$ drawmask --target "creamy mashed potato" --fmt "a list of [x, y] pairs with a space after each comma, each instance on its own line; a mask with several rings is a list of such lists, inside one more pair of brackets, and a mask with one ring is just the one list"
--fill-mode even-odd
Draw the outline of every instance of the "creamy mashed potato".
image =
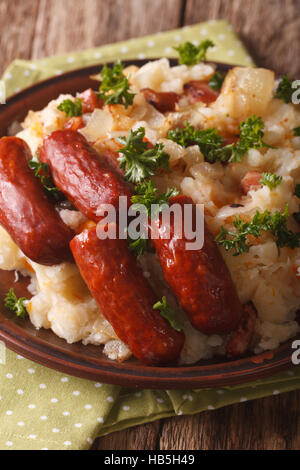
[[[130, 67], [132, 90], [136, 93], [133, 105], [126, 109], [120, 105], [107, 106], [84, 116], [85, 127], [79, 131], [98, 149], [105, 147], [117, 150], [115, 138], [141, 126], [145, 128], [148, 140], [153, 143], [161, 142], [170, 157], [171, 173], [153, 178], [160, 191], [175, 186], [198, 203], [205, 204], [206, 221], [215, 237], [222, 226], [233, 231], [233, 219], [237, 214], [249, 221], [257, 211], [283, 212], [287, 203], [291, 214], [299, 210], [299, 201], [294, 194], [295, 185], [300, 183], [300, 138], [293, 136], [293, 128], [300, 126], [300, 108], [273, 98], [274, 73], [264, 69], [235, 68], [228, 74], [218, 99], [209, 106], [201, 102], [191, 104], [182, 96], [174, 112], [162, 114], [146, 101], [139, 89], [150, 88], [156, 91], [171, 91], [181, 94], [186, 83], [192, 80], [207, 80], [214, 72], [213, 66], [205, 64], [170, 67], [167, 58], [145, 64], [142, 68]], [[130, 356], [130, 351], [116, 336], [89, 293], [75, 265], [66, 263], [52, 267], [40, 266], [25, 258], [6, 232], [0, 227], [0, 269], [19, 271], [31, 277], [29, 288], [32, 298], [27, 303], [30, 319], [36, 328], [50, 328], [59, 336], [71, 343], [81, 341], [85, 344], [105, 345], [104, 351], [111, 359], [124, 360]], [[258, 314], [255, 337], [252, 346], [254, 353], [275, 348], [282, 342], [295, 335], [300, 329], [294, 317], [300, 306], [300, 249], [279, 248], [271, 234], [267, 232], [246, 253], [236, 256], [220, 247], [221, 252], [230, 271], [242, 304], [253, 300]], [[240, 122], [255, 114], [264, 120], [264, 141], [277, 148], [250, 149], [239, 163], [207, 163], [197, 145], [185, 148], [166, 138], [170, 128], [183, 127], [186, 120], [200, 129], [214, 127], [222, 133], [236, 133]], [[69, 95], [61, 95], [58, 99], [50, 102], [46, 108], [38, 112], [30, 111], [18, 135], [28, 143], [34, 154], [47, 134], [63, 127], [67, 116], [56, 108], [64, 99], [76, 99]], [[179, 311], [186, 335], [186, 341], [181, 358], [181, 363], [190, 363], [225, 352], [226, 337], [216, 335], [207, 336], [194, 329], [189, 323], [184, 313]], [[156, 256], [148, 253], [140, 261], [144, 274], [156, 289], [158, 296], [166, 295], [169, 303], [178, 309], [175, 298], [164, 283], [162, 272]], [[241, 192], [241, 181], [246, 174], [253, 171], [275, 173], [283, 178], [281, 182], [273, 191], [266, 186], [250, 190], [246, 195]], [[64, 209], [60, 211], [61, 218], [76, 231], [86, 220], [81, 213]], [[295, 221], [291, 215], [288, 221], [289, 228], [299, 231]]]

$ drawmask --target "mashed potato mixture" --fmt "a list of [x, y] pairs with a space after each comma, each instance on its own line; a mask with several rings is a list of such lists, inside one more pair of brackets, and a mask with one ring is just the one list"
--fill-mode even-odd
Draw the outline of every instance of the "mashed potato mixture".
[[[182, 65], [170, 67], [167, 58], [148, 63], [140, 68], [130, 66], [126, 71], [130, 76], [131, 89], [135, 94], [133, 105], [126, 108], [120, 105], [108, 105], [83, 115], [84, 127], [79, 130], [96, 149], [118, 150], [117, 137], [128, 135], [129, 131], [144, 127], [147, 139], [153, 144], [161, 142], [170, 157], [171, 172], [154, 177], [155, 185], [162, 191], [174, 186], [197, 203], [205, 205], [206, 220], [214, 236], [218, 235], [222, 227], [229, 231], [234, 231], [233, 221], [236, 215], [247, 221], [251, 221], [257, 211], [283, 212], [288, 204], [288, 228], [298, 233], [299, 226], [292, 214], [299, 212], [300, 201], [294, 194], [296, 184], [300, 184], [300, 137], [295, 136], [293, 130], [300, 126], [300, 112], [299, 107], [274, 98], [274, 73], [264, 69], [233, 68], [227, 75], [218, 99], [209, 105], [199, 101], [191, 103], [183, 93], [185, 84], [194, 80], [208, 81], [215, 71], [213, 65], [201, 63], [193, 66]], [[31, 322], [37, 328], [51, 328], [53, 332], [70, 343], [81, 341], [85, 344], [104, 345], [104, 352], [109, 358], [123, 361], [131, 355], [130, 350], [117, 337], [113, 329], [103, 316], [81, 277], [75, 264], [66, 263], [50, 267], [39, 265], [26, 258], [2, 227], [0, 227], [0, 269], [15, 270], [31, 278], [29, 289], [32, 298], [26, 302]], [[300, 328], [294, 317], [300, 306], [300, 248], [278, 247], [270, 231], [252, 241], [249, 251], [235, 257], [232, 250], [220, 249], [231, 274], [242, 304], [252, 301], [257, 311], [256, 330], [252, 348], [255, 353], [275, 348], [282, 342], [296, 335]], [[264, 124], [264, 142], [271, 146], [247, 151], [240, 162], [222, 163], [208, 163], [197, 145], [184, 147], [167, 138], [169, 130], [184, 127], [186, 122], [199, 129], [215, 128], [222, 136], [236, 135], [241, 122], [253, 115], [261, 117]], [[76, 100], [72, 95], [61, 95], [40, 112], [29, 112], [17, 136], [25, 140], [34, 154], [42, 144], [44, 137], [53, 131], [62, 129], [67, 119], [66, 114], [57, 108], [65, 99]], [[226, 337], [216, 335], [208, 336], [193, 329], [184, 313], [180, 313], [187, 339], [181, 357], [181, 363], [191, 363], [225, 352]], [[178, 309], [175, 298], [164, 282], [161, 269], [155, 254], [148, 253], [139, 259], [145, 275], [149, 279], [159, 296], [166, 295], [169, 303]], [[174, 92], [181, 95], [174, 111], [163, 114], [148, 102], [140, 89], [149, 88], [157, 92]], [[243, 191], [242, 182], [249, 173], [275, 173], [281, 181], [274, 189], [262, 184], [251, 185]], [[61, 208], [60, 215], [64, 222], [78, 232], [88, 222], [81, 212]]]

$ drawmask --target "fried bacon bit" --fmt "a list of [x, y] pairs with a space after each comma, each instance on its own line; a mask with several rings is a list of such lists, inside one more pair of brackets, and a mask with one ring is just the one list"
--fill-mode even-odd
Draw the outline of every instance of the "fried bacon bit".
[[175, 111], [176, 104], [179, 100], [179, 95], [174, 92], [157, 92], [149, 88], [141, 89], [141, 93], [143, 93], [145, 98], [147, 102], [154, 106], [158, 111], [162, 113]]
[[85, 126], [85, 124], [84, 124], [81, 116], [76, 117], [74, 116], [66, 121], [63, 127], [63, 129], [66, 129], [76, 131], [81, 128]]
[[98, 108], [102, 108], [104, 103], [104, 100], [100, 100], [95, 93], [91, 88], [89, 88], [80, 94], [79, 97], [82, 101], [82, 109], [83, 113], [90, 113], [94, 111], [94, 109]]
[[255, 190], [259, 189], [263, 186], [260, 182], [262, 175], [260, 172], [256, 172], [254, 171], [252, 172], [248, 172], [244, 177], [241, 182], [241, 186], [244, 193], [244, 194], [248, 194], [249, 191], [254, 189]]
[[227, 357], [232, 358], [237, 358], [245, 354], [253, 338], [255, 329], [255, 326], [257, 315], [256, 309], [251, 301], [243, 306], [243, 312], [242, 317], [238, 326], [236, 330], [231, 333], [228, 340], [226, 348], [226, 353]]
[[192, 103], [200, 101], [206, 104], [209, 104], [215, 101], [219, 97], [219, 92], [212, 89], [207, 82], [201, 81], [195, 81], [197, 80], [188, 82], [184, 86], [184, 91], [185, 95], [189, 98]]

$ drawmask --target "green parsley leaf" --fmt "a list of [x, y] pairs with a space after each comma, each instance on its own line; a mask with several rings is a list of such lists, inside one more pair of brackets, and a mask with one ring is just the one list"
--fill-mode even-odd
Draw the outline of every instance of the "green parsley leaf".
[[233, 224], [237, 231], [229, 231], [223, 227], [221, 227], [219, 235], [214, 240], [227, 251], [235, 249], [234, 256], [236, 256], [249, 251], [250, 247], [247, 240], [248, 235], [251, 235], [257, 238], [264, 232], [270, 231], [273, 235], [275, 237], [277, 246], [282, 247], [289, 247], [292, 249], [296, 248], [300, 246], [300, 232], [295, 233], [287, 228], [287, 219], [289, 215], [288, 210], [288, 206], [287, 205], [283, 214], [278, 211], [272, 214], [267, 210], [262, 213], [257, 211], [251, 222], [245, 222], [237, 215], [233, 223]]
[[297, 127], [293, 129], [294, 136], [300, 137], [300, 126]]
[[135, 131], [131, 130], [128, 137], [120, 137], [116, 140], [125, 146], [119, 150], [120, 155], [118, 159], [120, 166], [125, 172], [125, 178], [131, 182], [137, 184], [154, 175], [156, 170], [163, 167], [169, 171], [169, 155], [164, 151], [164, 147], [162, 143], [158, 143], [152, 148], [146, 140], [145, 142], [145, 128], [141, 127]]
[[29, 166], [33, 171], [34, 169], [34, 176], [38, 178], [41, 171], [48, 172], [49, 170], [49, 168], [47, 164], [45, 163], [40, 163], [40, 162], [38, 157], [36, 153], [30, 161], [29, 159]]
[[276, 91], [275, 94], [275, 98], [283, 100], [286, 103], [290, 103], [292, 99], [292, 95], [295, 91], [292, 87], [292, 82], [289, 77], [289, 74], [286, 75], [281, 78]]
[[279, 247], [284, 247], [286, 246], [292, 249], [298, 248], [300, 245], [300, 233], [295, 233], [287, 229], [287, 219], [289, 215], [288, 208], [287, 204], [285, 210], [283, 214], [277, 211], [273, 214], [272, 219], [270, 223], [270, 229], [273, 234], [277, 239], [276, 242]]
[[181, 331], [182, 330], [182, 326], [180, 322], [179, 322], [177, 318], [176, 311], [170, 307], [168, 306], [167, 301], [165, 296], [163, 296], [161, 301], [159, 301], [153, 305], [153, 309], [156, 310], [160, 310], [160, 315], [164, 318], [169, 322], [173, 329], [177, 331]]
[[13, 288], [11, 288], [5, 298], [5, 307], [14, 312], [15, 312], [18, 317], [25, 318], [28, 314], [26, 307], [24, 305], [24, 301], [28, 300], [25, 298], [19, 298], [19, 300], [16, 296]]
[[191, 65], [195, 65], [203, 60], [206, 60], [206, 55], [208, 48], [215, 46], [211, 40], [208, 39], [203, 41], [197, 46], [192, 43], [188, 41], [183, 44], [173, 48], [179, 53], [179, 64]]
[[225, 72], [215, 72], [210, 79], [209, 84], [209, 86], [213, 89], [217, 91], [220, 90], [223, 84], [226, 74]]
[[116, 62], [112, 68], [108, 68], [105, 64], [101, 72], [101, 76], [102, 80], [99, 90], [99, 98], [104, 100], [106, 104], [120, 104], [125, 106], [126, 108], [130, 105], [132, 105], [133, 101], [135, 95], [129, 91], [130, 85], [127, 77], [123, 73], [123, 64], [120, 62]]
[[40, 163], [38, 156], [35, 154], [32, 159], [28, 161], [29, 166], [34, 172], [34, 176], [39, 178], [43, 186], [45, 192], [50, 196], [56, 201], [64, 199], [64, 196], [54, 184], [51, 177], [49, 175], [49, 166], [44, 163]]
[[240, 135], [239, 139], [236, 145], [232, 144], [232, 154], [229, 160], [231, 162], [240, 162], [242, 158], [250, 149], [269, 148], [275, 148], [262, 141], [264, 134], [263, 130], [264, 128], [264, 124], [261, 117], [256, 117], [254, 114], [245, 121], [241, 123], [239, 127]]
[[262, 173], [262, 178], [261, 176], [260, 183], [263, 185], [268, 186], [270, 190], [274, 189], [280, 184], [282, 180], [282, 176], [278, 176], [269, 172], [264, 172], [266, 173]]
[[75, 98], [75, 99], [74, 103], [72, 100], [68, 99], [64, 100], [57, 108], [61, 111], [65, 113], [68, 118], [70, 118], [74, 116], [81, 116], [82, 114], [82, 100], [79, 98]]
[[184, 147], [187, 147], [193, 145], [198, 145], [201, 152], [204, 156], [206, 160], [211, 163], [218, 161], [228, 161], [228, 155], [219, 153], [217, 157], [217, 151], [221, 150], [223, 145], [223, 140], [216, 129], [212, 128], [206, 129], [196, 129], [187, 122], [185, 122], [185, 128], [179, 128], [169, 131], [167, 138], [175, 142]]
[[263, 142], [263, 131], [264, 123], [260, 117], [252, 116], [239, 125], [240, 135], [238, 142], [224, 146], [224, 142], [222, 137], [215, 128], [203, 129], [196, 129], [186, 121], [184, 129], [180, 129], [170, 130], [168, 134], [168, 139], [173, 140], [183, 147], [187, 147], [191, 145], [198, 145], [201, 152], [209, 163], [214, 163], [218, 161], [223, 162], [239, 162], [249, 149], [267, 147], [274, 148]]
[[147, 241], [145, 238], [141, 237], [136, 240], [133, 240], [129, 239], [129, 250], [134, 253], [135, 257], [136, 255], [137, 260], [146, 252], [147, 248]]
[[[234, 256], [237, 256], [245, 252], [248, 252], [250, 248], [247, 243], [247, 238], [248, 234], [247, 227], [246, 225], [242, 227], [241, 226], [240, 231], [235, 232], [229, 231], [222, 226], [218, 235], [214, 240], [227, 251], [235, 249]], [[237, 218], [233, 223], [234, 227], [239, 221]]]
[[145, 208], [146, 213], [151, 217], [151, 209], [152, 205], [157, 205], [157, 212], [153, 215], [157, 216], [159, 212], [161, 212], [163, 205], [169, 205], [169, 199], [179, 194], [179, 190], [172, 188], [168, 188], [166, 192], [167, 193], [157, 194], [158, 190], [155, 187], [153, 181], [149, 180], [142, 183], [136, 186], [135, 191], [135, 195], [132, 196], [131, 200], [133, 204], [133, 209], [137, 210], [140, 208]]

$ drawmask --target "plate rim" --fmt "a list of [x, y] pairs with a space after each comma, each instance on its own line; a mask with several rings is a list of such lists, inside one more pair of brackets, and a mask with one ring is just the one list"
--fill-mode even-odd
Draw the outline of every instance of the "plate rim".
[[[275, 350], [264, 352], [254, 356], [247, 356], [238, 360], [209, 364], [188, 365], [169, 367], [157, 367], [145, 366], [127, 361], [123, 363], [112, 361], [107, 358], [103, 359], [105, 365], [100, 358], [94, 361], [90, 358], [82, 359], [80, 354], [74, 351], [66, 351], [58, 346], [54, 346], [41, 338], [24, 331], [21, 325], [24, 320], [19, 320], [18, 324], [12, 321], [0, 312], [0, 340], [4, 342], [5, 346], [28, 359], [58, 371], [79, 377], [111, 384], [137, 388], [160, 389], [189, 389], [214, 388], [241, 384], [258, 380], [294, 367], [291, 361], [292, 348], [290, 343], [298, 338], [292, 338]], [[245, 372], [244, 366], [248, 366]]]

